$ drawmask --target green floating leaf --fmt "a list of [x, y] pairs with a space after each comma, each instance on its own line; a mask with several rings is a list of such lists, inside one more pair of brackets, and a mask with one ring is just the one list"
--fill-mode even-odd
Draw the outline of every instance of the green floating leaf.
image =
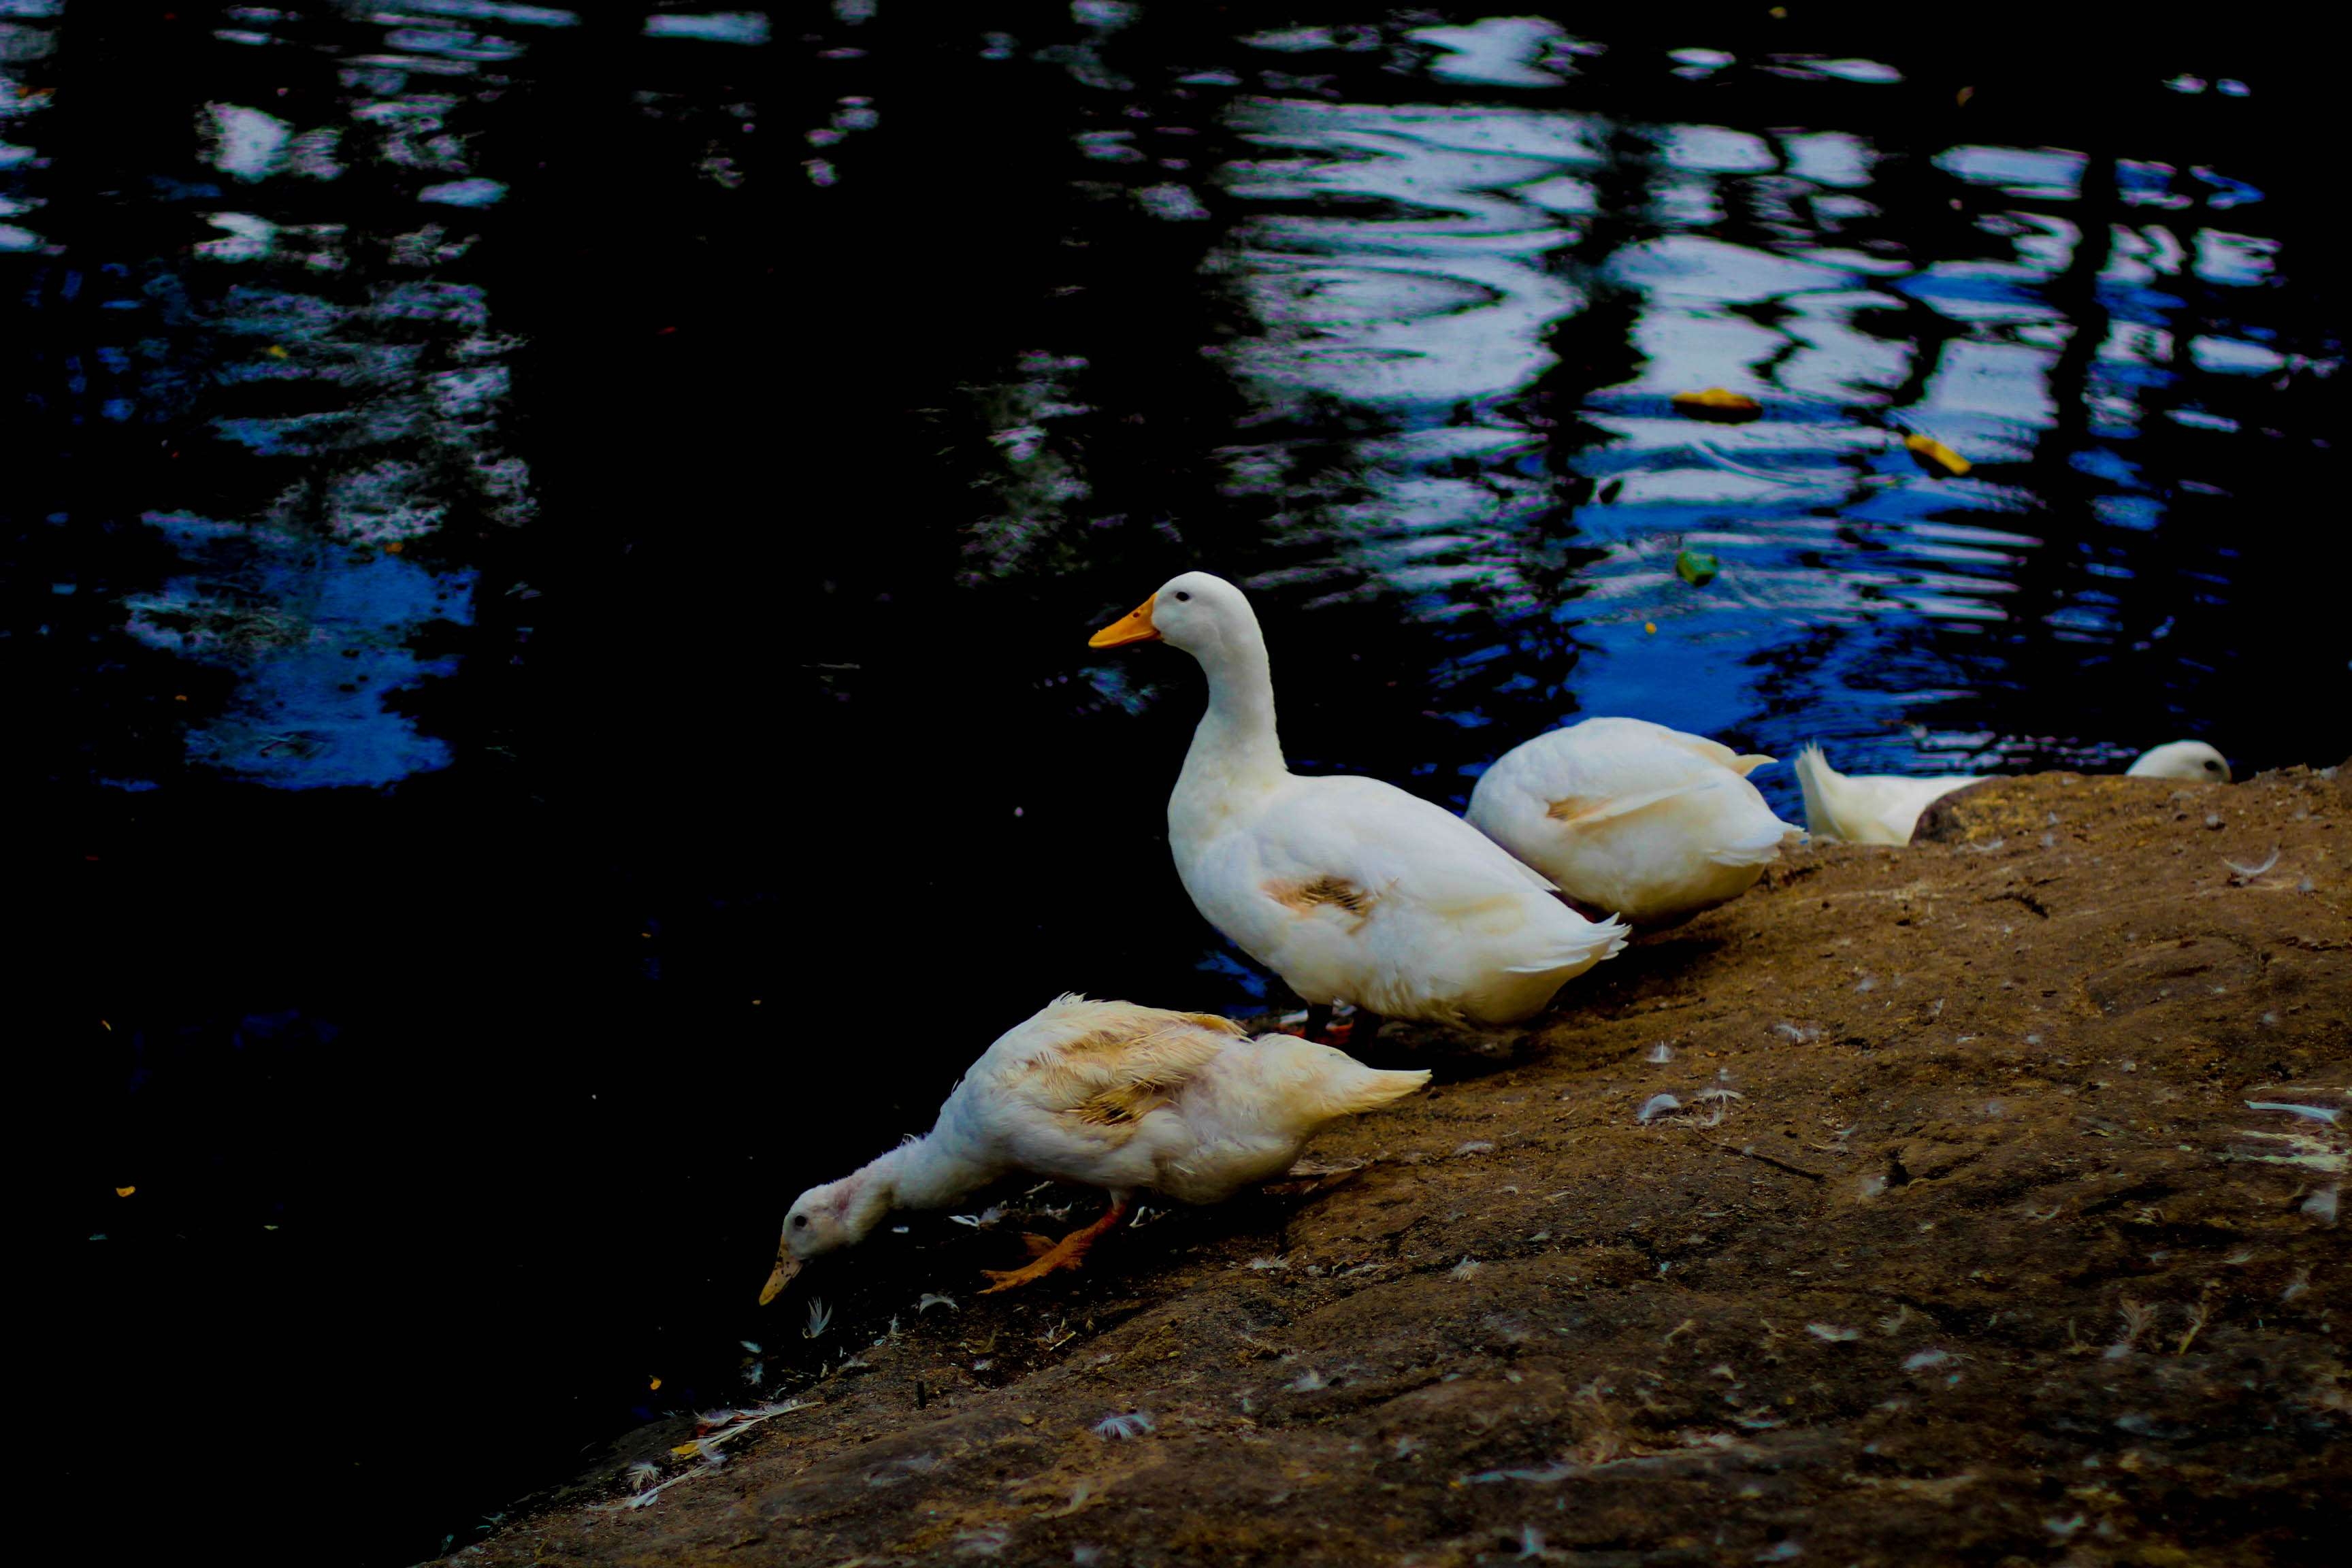
[[1676, 557], [1675, 568], [1677, 576], [1693, 586], [1703, 586], [1719, 575], [1719, 564], [1716, 557], [1709, 553], [1685, 549]]

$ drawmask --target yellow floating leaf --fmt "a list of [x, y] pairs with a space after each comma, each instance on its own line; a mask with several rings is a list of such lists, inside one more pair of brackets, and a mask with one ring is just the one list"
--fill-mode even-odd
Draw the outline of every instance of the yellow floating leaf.
[[1643, 627], [1645, 634], [1654, 634], [1657, 628], [1654, 622], [1645, 622]]
[[1711, 387], [1702, 391], [1677, 393], [1670, 400], [1676, 411], [1687, 416], [1720, 422], [1743, 422], [1760, 417], [1763, 406], [1756, 399], [1718, 387]]
[[653, 1376], [649, 1382], [649, 1391], [656, 1391], [662, 1386], [663, 1381], [659, 1376]]
[[674, 1447], [669, 1450], [673, 1455], [687, 1456], [696, 1454], [699, 1448], [699, 1443], [696, 1441], [689, 1441]]
[[1951, 447], [1937, 440], [1923, 435], [1911, 435], [1905, 438], [1904, 444], [1919, 466], [1938, 477], [1948, 474], [1955, 477], [1968, 474], [1973, 466]]
[[268, 356], [277, 359], [284, 359], [289, 357], [289, 353], [283, 346], [273, 344], [268, 347], [266, 352]]
[[119, 1196], [127, 1197], [133, 1194], [136, 1190], [135, 1185], [118, 1186], [114, 1189]]

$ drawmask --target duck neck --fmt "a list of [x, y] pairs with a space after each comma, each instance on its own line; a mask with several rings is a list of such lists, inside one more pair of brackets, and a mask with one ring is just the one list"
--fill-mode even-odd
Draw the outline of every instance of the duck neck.
[[994, 1178], [994, 1173], [950, 1153], [936, 1134], [905, 1142], [874, 1160], [857, 1173], [860, 1188], [856, 1205], [860, 1218], [869, 1206], [875, 1210], [866, 1228], [893, 1208], [941, 1208]]
[[1186, 797], [1207, 792], [1224, 796], [1237, 788], [1265, 787], [1287, 775], [1278, 738], [1269, 659], [1261, 631], [1254, 619], [1230, 629], [1215, 646], [1197, 655], [1208, 680], [1208, 706], [1192, 741], [1171, 806], [1171, 822], [1178, 817]]

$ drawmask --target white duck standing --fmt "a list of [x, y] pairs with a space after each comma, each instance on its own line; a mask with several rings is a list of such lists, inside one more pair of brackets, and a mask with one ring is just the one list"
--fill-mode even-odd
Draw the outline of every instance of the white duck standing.
[[808, 1258], [856, 1244], [895, 1208], [937, 1208], [1007, 1174], [1025, 1173], [1100, 1187], [1111, 1199], [1101, 1219], [1050, 1246], [1033, 1237], [1039, 1255], [1022, 1269], [990, 1273], [992, 1292], [1079, 1266], [1091, 1244], [1114, 1226], [1136, 1193], [1146, 1188], [1187, 1204], [1212, 1204], [1288, 1170], [1316, 1130], [1342, 1116], [1374, 1110], [1423, 1086], [1428, 1072], [1371, 1069], [1334, 1047], [1280, 1034], [1253, 1038], [1229, 1019], [1066, 994], [997, 1039], [954, 1086], [929, 1135], [901, 1144], [845, 1178], [806, 1190], [793, 1204], [783, 1226], [776, 1266], [759, 1299], [763, 1306], [782, 1291]]
[[[1830, 766], [1817, 743], [1801, 750], [1795, 766], [1804, 798], [1808, 827], [1816, 839], [1892, 845], [1907, 845], [1922, 812], [1937, 799], [1992, 775], [1937, 775], [1923, 777], [1841, 774]], [[2225, 784], [2232, 777], [2224, 757], [2203, 742], [2181, 741], [2159, 745], [2141, 754], [2126, 771], [2127, 775]]]
[[1558, 884], [1567, 896], [1642, 925], [1667, 925], [1737, 897], [1753, 885], [1785, 846], [1801, 841], [1804, 831], [1779, 820], [1746, 774], [1775, 759], [1759, 754], [1739, 755], [1718, 742], [1638, 719], [1601, 717], [1547, 733], [1508, 751], [1484, 773], [1474, 789], [1466, 816], [1471, 824]]
[[1287, 770], [1278, 741], [1268, 655], [1256, 616], [1238, 587], [1205, 572], [1180, 574], [1135, 611], [1091, 638], [1097, 648], [1161, 639], [1196, 658], [1208, 678], [1208, 700], [1167, 807], [1171, 846], [1181, 879], [1204, 918], [1313, 1005], [1345, 1001], [1376, 1015], [1454, 1026], [1514, 1024], [1541, 1010], [1565, 983], [1623, 946], [1622, 921], [1589, 922], [1553, 896], [1552, 885], [1449, 812], [1379, 780], [1352, 776], [1297, 776]]

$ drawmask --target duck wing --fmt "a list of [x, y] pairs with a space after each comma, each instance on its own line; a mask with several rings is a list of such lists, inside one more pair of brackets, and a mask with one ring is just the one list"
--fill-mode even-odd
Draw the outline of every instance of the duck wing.
[[1058, 1000], [1024, 1027], [1028, 1038], [992, 1069], [1008, 1093], [1037, 1110], [1097, 1129], [1128, 1129], [1152, 1111], [1172, 1103], [1184, 1088], [1244, 1031], [1231, 1020], [1213, 1015], [1182, 1013], [1069, 995]]
[[1448, 914], [1557, 890], [1552, 883], [1450, 812], [1379, 780], [1351, 776], [1302, 778], [1269, 808], [1259, 825], [1261, 887], [1269, 896], [1297, 910], [1302, 903], [1330, 902], [1361, 917], [1381, 900], [1397, 900]]

